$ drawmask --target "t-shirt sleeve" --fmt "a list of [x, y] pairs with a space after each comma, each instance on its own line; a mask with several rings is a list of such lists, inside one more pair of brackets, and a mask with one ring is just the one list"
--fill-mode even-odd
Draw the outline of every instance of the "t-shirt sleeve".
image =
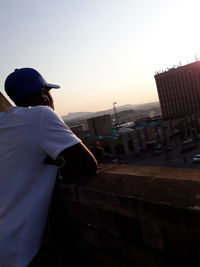
[[50, 156], [54, 159], [56, 159], [60, 152], [61, 152], [65, 149], [81, 142], [81, 141], [69, 128], [64, 122], [61, 117], [58, 116], [52, 109], [48, 107], [44, 107], [41, 114], [39, 129], [39, 140], [41, 148]]

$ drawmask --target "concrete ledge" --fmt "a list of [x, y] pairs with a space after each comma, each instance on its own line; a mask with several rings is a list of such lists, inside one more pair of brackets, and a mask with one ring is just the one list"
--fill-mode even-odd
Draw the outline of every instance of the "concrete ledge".
[[[103, 194], [105, 198], [104, 201], [104, 207], [110, 204], [111, 199], [118, 197], [124, 197], [146, 202], [159, 203], [168, 206], [187, 209], [195, 211], [200, 211], [200, 175], [199, 170], [191, 169], [191, 174], [188, 169], [162, 168], [130, 166], [122, 165], [124, 166], [115, 166], [111, 165], [110, 168], [103, 169], [93, 178], [81, 186], [71, 185], [62, 185], [65, 197], [82, 202], [86, 202], [86, 197], [84, 194], [85, 191], [89, 195], [88, 202], [92, 205], [96, 199], [94, 196]], [[107, 197], [109, 197], [109, 203], [105, 203]]]
[[[200, 184], [199, 171], [194, 169], [190, 170], [170, 168], [152, 167], [144, 167], [120, 165], [102, 165], [95, 177], [80, 186], [76, 185], [58, 185], [56, 197], [57, 202], [55, 209], [57, 213], [59, 204], [60, 213], [70, 228], [73, 235], [72, 239], [79, 241], [95, 250], [97, 255], [108, 255], [109, 259], [112, 258], [114, 263], [119, 262], [123, 266], [163, 266], [171, 266], [174, 262], [182, 266], [200, 266], [194, 262], [200, 262]], [[63, 232], [60, 238], [63, 238]]]

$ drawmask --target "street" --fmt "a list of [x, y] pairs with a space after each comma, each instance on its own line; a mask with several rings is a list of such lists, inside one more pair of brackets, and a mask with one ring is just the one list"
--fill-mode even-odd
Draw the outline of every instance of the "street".
[[198, 163], [193, 163], [193, 156], [197, 154], [200, 154], [200, 140], [196, 140], [195, 143], [195, 147], [192, 149], [183, 153], [179, 152], [181, 151], [181, 146], [179, 145], [173, 145], [172, 150], [165, 153], [164, 152], [159, 155], [155, 155], [154, 156], [152, 152], [141, 153], [141, 154], [137, 156], [133, 155], [127, 155], [123, 157], [122, 162], [124, 164], [132, 164], [136, 165], [155, 166], [171, 167], [184, 168], [200, 168], [200, 162]]

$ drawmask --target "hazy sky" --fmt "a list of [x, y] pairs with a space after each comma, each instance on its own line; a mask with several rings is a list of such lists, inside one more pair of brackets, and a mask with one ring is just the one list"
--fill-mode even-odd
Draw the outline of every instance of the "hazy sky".
[[200, 35], [199, 31], [200, 19], [200, 0], [194, 0], [105, 0], [0, 0], [0, 24], [1, 29], [0, 54], [1, 63], [0, 74], [1, 90], [5, 95], [4, 86], [5, 77], [16, 68], [27, 67], [36, 68], [49, 83], [61, 84], [61, 90], [52, 90], [55, 101], [56, 111], [61, 115], [71, 112], [86, 111], [97, 111], [112, 108], [114, 100], [119, 105], [144, 103], [158, 100], [154, 77], [155, 71], [163, 70], [174, 65], [183, 64], [195, 61], [195, 55], [200, 58]]

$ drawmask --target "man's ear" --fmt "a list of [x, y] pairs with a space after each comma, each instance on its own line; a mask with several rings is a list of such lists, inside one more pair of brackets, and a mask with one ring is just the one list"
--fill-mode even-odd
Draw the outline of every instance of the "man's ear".
[[44, 102], [44, 106], [45, 105], [51, 106], [50, 100], [46, 94], [43, 94], [45, 93], [41, 91], [41, 95]]
[[46, 92], [41, 91], [42, 105], [46, 105], [50, 107], [54, 110], [54, 106], [53, 99], [49, 92], [50, 91]]

